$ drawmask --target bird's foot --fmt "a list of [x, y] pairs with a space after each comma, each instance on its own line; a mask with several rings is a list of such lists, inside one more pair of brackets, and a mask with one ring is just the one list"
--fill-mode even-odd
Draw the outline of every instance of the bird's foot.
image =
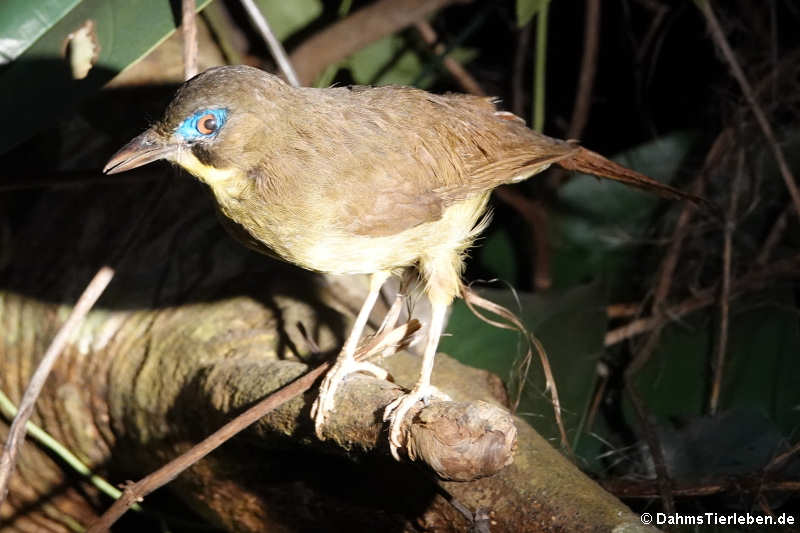
[[398, 449], [405, 446], [405, 440], [403, 432], [404, 420], [411, 408], [421, 399], [426, 407], [433, 397], [442, 401], [449, 401], [450, 397], [432, 385], [421, 385], [417, 384], [411, 391], [398, 397], [385, 408], [383, 417], [384, 421], [390, 421], [389, 434], [389, 441], [391, 453], [396, 460], [400, 460]]
[[347, 375], [361, 371], [372, 375], [379, 379], [385, 380], [388, 376], [388, 371], [370, 362], [357, 361], [352, 357], [341, 357], [326, 374], [319, 388], [319, 394], [311, 409], [311, 415], [314, 420], [316, 435], [323, 441], [322, 429], [330, 412], [334, 411], [335, 403], [335, 396], [337, 389]]

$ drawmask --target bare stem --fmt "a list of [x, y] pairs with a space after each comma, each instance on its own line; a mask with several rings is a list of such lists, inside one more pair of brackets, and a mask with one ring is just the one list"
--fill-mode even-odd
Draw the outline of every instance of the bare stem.
[[716, 354], [713, 369], [713, 378], [711, 392], [709, 400], [709, 410], [711, 415], [716, 414], [718, 408], [728, 339], [731, 283], [732, 240], [736, 217], [736, 210], [738, 199], [738, 194], [744, 170], [744, 152], [740, 150], [736, 175], [731, 186], [723, 236], [722, 279], [720, 295], [720, 313], [719, 334], [716, 347]]
[[182, 0], [182, 15], [181, 22], [183, 41], [183, 49], [184, 79], [187, 80], [195, 76], [198, 71], [198, 47], [196, 17], [196, 4], [195, 0]]
[[766, 139], [772, 150], [781, 174], [792, 199], [796, 211], [800, 216], [800, 192], [781, 148], [776, 139], [772, 128], [756, 98], [755, 94], [740, 65], [714, 13], [710, 0], [697, 0], [697, 4], [706, 19], [712, 38], [727, 62], [734, 77], [737, 81]]
[[19, 405], [17, 414], [10, 428], [0, 461], [0, 503], [4, 502], [8, 489], [8, 483], [27, 430], [27, 423], [33, 412], [33, 408], [46, 380], [72, 334], [80, 325], [86, 315], [103, 292], [111, 280], [114, 274], [114, 269], [104, 265], [95, 275], [79, 298], [66, 321], [59, 330], [45, 353], [32, 377]]
[[600, 29], [600, 0], [586, 0], [584, 34], [584, 43], [580, 74], [573, 112], [568, 133], [568, 138], [577, 139], [583, 131], [587, 122], [591, 105], [591, 99], [597, 65], [597, 58], [599, 49], [598, 45]]
[[242, 4], [251, 20], [266, 42], [279, 68], [289, 83], [295, 87], [299, 87], [300, 83], [299, 79], [282, 45], [273, 32], [263, 14], [253, 0], [241, 0]]
[[534, 97], [533, 108], [533, 129], [539, 132], [543, 131], [545, 119], [545, 81], [547, 49], [547, 33], [549, 0], [545, 1], [537, 14], [536, 47], [536, 54], [534, 72], [534, 89], [533, 93]]

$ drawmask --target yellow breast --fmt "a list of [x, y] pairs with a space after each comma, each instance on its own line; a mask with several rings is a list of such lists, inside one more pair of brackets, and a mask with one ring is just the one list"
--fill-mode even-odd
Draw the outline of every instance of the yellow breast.
[[379, 236], [359, 235], [337, 229], [329, 220], [286, 210], [281, 206], [260, 205], [243, 192], [250, 183], [233, 169], [220, 169], [203, 164], [189, 150], [181, 150], [174, 160], [193, 175], [210, 186], [223, 213], [235, 221], [256, 240], [265, 244], [284, 260], [310, 270], [338, 274], [356, 274], [398, 269], [426, 261], [426, 258], [450, 258], [456, 267], [460, 266], [461, 254], [483, 230], [489, 220], [480, 218], [485, 211], [489, 193], [477, 194], [446, 208], [438, 220], [423, 223], [392, 235]]

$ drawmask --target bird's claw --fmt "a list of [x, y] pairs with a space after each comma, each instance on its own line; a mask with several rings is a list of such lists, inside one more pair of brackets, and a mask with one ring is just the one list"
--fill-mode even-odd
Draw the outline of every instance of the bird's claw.
[[319, 439], [324, 440], [322, 431], [329, 414], [335, 409], [335, 393], [342, 382], [349, 374], [360, 372], [370, 374], [379, 379], [386, 380], [389, 373], [384, 369], [372, 363], [355, 360], [351, 357], [338, 360], [326, 374], [320, 386], [318, 396], [312, 405], [311, 414], [315, 424], [315, 432]]
[[449, 401], [450, 397], [432, 385], [421, 386], [417, 385], [409, 392], [400, 396], [385, 407], [383, 418], [384, 421], [390, 421], [389, 432], [389, 444], [392, 455], [396, 460], [400, 461], [399, 448], [405, 447], [405, 439], [403, 434], [404, 420], [410, 410], [418, 401], [422, 400], [425, 406], [429, 405], [432, 397], [444, 401]]

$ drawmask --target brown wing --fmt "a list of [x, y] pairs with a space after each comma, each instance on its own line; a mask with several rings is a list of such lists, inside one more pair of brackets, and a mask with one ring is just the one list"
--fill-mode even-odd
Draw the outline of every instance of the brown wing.
[[[337, 173], [337, 190], [328, 190], [327, 197], [336, 199], [328, 204], [337, 206], [337, 219], [345, 231], [366, 235], [388, 235], [440, 218], [445, 207], [471, 196], [484, 193], [501, 184], [523, 179], [574, 153], [578, 148], [572, 144], [539, 135], [526, 128], [521, 120], [508, 113], [498, 112], [492, 100], [468, 95], [436, 95], [410, 88], [370, 88], [338, 89], [336, 95], [341, 116], [316, 118], [327, 122], [320, 125], [320, 130], [334, 132], [340, 149], [334, 156]], [[337, 124], [348, 124], [345, 130], [336, 130]], [[349, 98], [353, 106], [340, 105]]]
[[[311, 164], [325, 162], [328, 167], [303, 168], [315, 181], [313, 189], [323, 196], [327, 210], [325, 224], [338, 226], [342, 231], [362, 235], [389, 235], [440, 218], [446, 207], [477, 194], [482, 194], [502, 184], [522, 181], [556, 163], [566, 168], [588, 172], [674, 196], [690, 196], [614, 163], [573, 143], [550, 138], [527, 129], [522, 120], [506, 112], [499, 112], [491, 99], [465, 95], [435, 95], [416, 89], [392, 87], [367, 88], [357, 87], [349, 89], [308, 90], [306, 95], [312, 100], [299, 107], [313, 112], [298, 113], [298, 131], [313, 118], [317, 126], [299, 132], [291, 149], [316, 151], [315, 157], [305, 158]], [[325, 132], [325, 143], [309, 138], [314, 132]]]

